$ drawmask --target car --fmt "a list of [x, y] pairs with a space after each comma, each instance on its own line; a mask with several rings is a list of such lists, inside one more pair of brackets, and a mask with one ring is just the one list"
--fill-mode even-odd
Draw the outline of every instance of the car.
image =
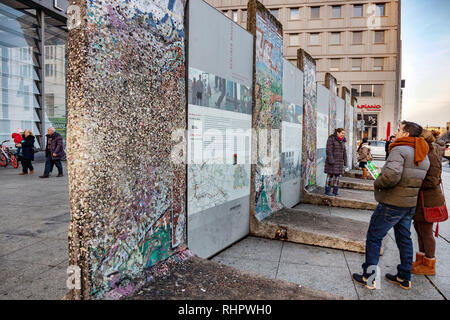
[[371, 148], [371, 153], [374, 159], [383, 159], [384, 161], [386, 154], [385, 147], [386, 145], [386, 141], [376, 140], [368, 140], [368, 143]]
[[449, 161], [450, 159], [450, 143], [446, 143], [444, 154], [444, 158], [448, 159]]

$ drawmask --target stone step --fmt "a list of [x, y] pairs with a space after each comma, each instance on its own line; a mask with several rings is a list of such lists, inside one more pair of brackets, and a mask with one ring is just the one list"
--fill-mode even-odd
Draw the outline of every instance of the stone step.
[[373, 186], [374, 181], [372, 180], [365, 180], [356, 178], [346, 177], [342, 177], [340, 178], [339, 187], [342, 188], [360, 190], [374, 191], [374, 184]]
[[339, 196], [328, 196], [324, 194], [325, 192], [324, 188], [318, 187], [313, 190], [309, 192], [303, 192], [301, 196], [301, 203], [307, 203], [317, 205], [326, 205], [336, 207], [370, 210], [374, 210], [378, 204], [375, 200], [373, 191], [352, 189], [344, 189], [346, 188], [339, 189]]
[[260, 221], [253, 217], [251, 218], [250, 235], [271, 239], [277, 239], [291, 242], [356, 252], [361, 253], [365, 253], [365, 247], [366, 235], [369, 224], [366, 222], [345, 218], [332, 216], [324, 214], [295, 209], [290, 209], [286, 208], [279, 211], [264, 220]]
[[[362, 179], [363, 174], [362, 170], [352, 169], [353, 170], [345, 171], [344, 173], [344, 177], [355, 178], [363, 180]], [[367, 175], [367, 179], [372, 180], [373, 180], [373, 177], [372, 177], [369, 172]]]

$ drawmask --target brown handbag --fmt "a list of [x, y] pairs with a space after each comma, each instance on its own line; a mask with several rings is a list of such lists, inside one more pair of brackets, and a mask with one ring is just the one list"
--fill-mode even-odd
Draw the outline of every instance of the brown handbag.
[[439, 223], [440, 222], [446, 221], [448, 218], [448, 211], [446, 206], [445, 195], [443, 190], [442, 183], [441, 184], [441, 188], [442, 194], [444, 198], [444, 203], [442, 206], [434, 207], [425, 207], [424, 204], [423, 190], [420, 191], [422, 201], [422, 208], [423, 210], [424, 218], [427, 222], [432, 223], [436, 222], [437, 224], [436, 226], [435, 237], [438, 237]]

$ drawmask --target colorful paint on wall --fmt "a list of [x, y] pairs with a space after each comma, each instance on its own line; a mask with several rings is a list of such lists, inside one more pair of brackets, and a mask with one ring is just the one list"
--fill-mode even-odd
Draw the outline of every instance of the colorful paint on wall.
[[337, 121], [336, 117], [338, 116], [336, 115], [337, 109], [337, 82], [335, 78], [329, 73], [326, 73], [325, 78], [325, 86], [327, 87], [330, 92], [329, 113], [329, 135], [333, 134], [336, 128]]
[[172, 141], [172, 133], [186, 127], [185, 99], [184, 0], [77, 0], [74, 4], [81, 8], [82, 24], [69, 32], [68, 100], [68, 131], [67, 135], [69, 183], [71, 210], [71, 220], [69, 234], [69, 248], [70, 264], [80, 266], [82, 273], [82, 289], [73, 291], [75, 298], [87, 299], [116, 298], [129, 294], [145, 280], [145, 269], [177, 252], [186, 242], [185, 227], [186, 221], [185, 204], [186, 172], [185, 165], [171, 162], [171, 152], [178, 141]]
[[304, 97], [303, 102], [303, 140], [302, 171], [302, 178], [303, 184], [306, 189], [313, 188], [316, 184], [316, 169], [317, 163], [316, 147], [316, 142], [317, 98], [316, 73], [316, 64], [313, 58], [308, 53], [301, 49], [298, 49], [297, 62], [299, 69], [304, 73], [303, 88]]
[[351, 104], [351, 98], [350, 91], [344, 86], [342, 92], [342, 97], [345, 102], [345, 128], [347, 139], [346, 146], [348, 163], [347, 164], [347, 168], [352, 169], [352, 164], [353, 160], [352, 157], [354, 147], [353, 142], [354, 133], [353, 116], [353, 107]]
[[[281, 123], [282, 99], [283, 51], [282, 25], [269, 12], [262, 4], [255, 0], [250, 0], [248, 4], [248, 29], [255, 37], [255, 64], [254, 75], [255, 79], [253, 116], [254, 140], [254, 152], [256, 159], [253, 171], [255, 217], [259, 220], [266, 218], [276, 211], [282, 208], [281, 201], [280, 135]], [[269, 162], [264, 161], [270, 149]]]

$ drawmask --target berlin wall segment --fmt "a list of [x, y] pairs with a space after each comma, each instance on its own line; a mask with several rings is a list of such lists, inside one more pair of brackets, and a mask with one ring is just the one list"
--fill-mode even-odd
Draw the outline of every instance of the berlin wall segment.
[[335, 77], [329, 73], [327, 72], [325, 76], [325, 85], [329, 91], [330, 92], [329, 113], [329, 135], [333, 134], [336, 127], [337, 117], [336, 119], [337, 100], [336, 102], [337, 94], [337, 81]]
[[[280, 137], [279, 132], [281, 125], [282, 85], [283, 68], [282, 57], [283, 40], [282, 25], [261, 3], [255, 0], [249, 0], [248, 5], [247, 26], [248, 30], [254, 37], [254, 45], [253, 104], [253, 115], [252, 124], [255, 134], [252, 138], [252, 168], [250, 230], [255, 218], [259, 221], [271, 215], [282, 208], [281, 199]], [[267, 152], [262, 141], [266, 140], [268, 148], [272, 152], [269, 164], [263, 162]], [[267, 137], [262, 137], [262, 133], [267, 133]]]
[[68, 164], [71, 217], [69, 232], [69, 263], [81, 268], [81, 288], [72, 289], [68, 295], [75, 299], [118, 298], [129, 294], [145, 280], [145, 269], [183, 249], [186, 243], [186, 214], [185, 210], [186, 166], [171, 163], [171, 151], [177, 142], [170, 139], [174, 130], [186, 127], [185, 100], [184, 0], [169, 0], [163, 8], [160, 3], [144, 0], [76, 0], [71, 4], [78, 5], [81, 23], [69, 31], [68, 57]]

